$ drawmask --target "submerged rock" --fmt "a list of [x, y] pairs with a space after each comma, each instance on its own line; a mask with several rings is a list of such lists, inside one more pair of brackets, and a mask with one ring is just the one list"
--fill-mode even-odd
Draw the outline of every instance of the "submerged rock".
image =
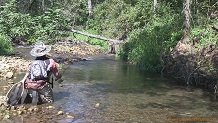
[[0, 96], [0, 105], [3, 106], [7, 106], [7, 100], [8, 100], [6, 96]]
[[5, 78], [12, 79], [14, 77], [14, 73], [12, 72], [7, 72], [5, 76]]
[[49, 106], [45, 108], [49, 109], [54, 109], [56, 107], [52, 106]]
[[100, 103], [96, 103], [95, 105], [95, 109], [96, 108], [100, 106]]
[[68, 119], [74, 119], [74, 116], [73, 116], [69, 114], [65, 117]]
[[58, 115], [63, 115], [65, 113], [62, 111], [58, 111]]
[[10, 117], [10, 115], [5, 115], [3, 119], [4, 120], [11, 118]]

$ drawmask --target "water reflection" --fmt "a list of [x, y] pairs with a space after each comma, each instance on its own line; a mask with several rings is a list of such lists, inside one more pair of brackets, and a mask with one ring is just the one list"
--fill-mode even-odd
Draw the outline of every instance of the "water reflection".
[[65, 81], [63, 87], [55, 86], [54, 91], [56, 100], [54, 106], [60, 107], [69, 112], [72, 112], [76, 114], [80, 114], [80, 116], [75, 122], [141, 122], [168, 122], [166, 118], [173, 117], [210, 117], [217, 118], [217, 109], [218, 105], [216, 101], [211, 100], [211, 96], [210, 94], [199, 89], [192, 89], [188, 91], [186, 87], [173, 84], [173, 81], [166, 79], [159, 75], [144, 73], [135, 67], [117, 59], [112, 56], [105, 56], [101, 57], [92, 58], [93, 60], [76, 63], [66, 69], [63, 77]]

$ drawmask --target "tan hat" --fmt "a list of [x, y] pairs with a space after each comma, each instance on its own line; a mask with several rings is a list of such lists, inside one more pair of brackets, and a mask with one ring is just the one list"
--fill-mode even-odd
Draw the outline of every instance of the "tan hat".
[[33, 49], [31, 50], [30, 54], [35, 57], [39, 57], [44, 55], [48, 53], [51, 49], [51, 46], [47, 45], [46, 45], [42, 42], [36, 42]]

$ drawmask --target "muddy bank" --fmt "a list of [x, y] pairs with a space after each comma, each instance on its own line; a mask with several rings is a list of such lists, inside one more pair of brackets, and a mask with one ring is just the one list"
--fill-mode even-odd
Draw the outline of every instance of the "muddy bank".
[[167, 54], [163, 59], [165, 68], [164, 66], [163, 73], [167, 76], [168, 76], [172, 77], [178, 81], [182, 84], [195, 87], [199, 87], [210, 91], [213, 93], [217, 93], [218, 81], [218, 48], [215, 47], [216, 44], [210, 43], [200, 48], [199, 49], [199, 44], [191, 42], [181, 43], [180, 41], [172, 52]]

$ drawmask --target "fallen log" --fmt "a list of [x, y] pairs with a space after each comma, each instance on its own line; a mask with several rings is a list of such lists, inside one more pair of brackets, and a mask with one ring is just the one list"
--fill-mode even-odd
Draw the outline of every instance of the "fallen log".
[[75, 33], [81, 34], [86, 36], [99, 39], [107, 41], [111, 44], [120, 44], [124, 42], [125, 41], [119, 40], [109, 39], [102, 36], [96, 35], [91, 34], [80, 31], [78, 30], [73, 29], [69, 30]]

